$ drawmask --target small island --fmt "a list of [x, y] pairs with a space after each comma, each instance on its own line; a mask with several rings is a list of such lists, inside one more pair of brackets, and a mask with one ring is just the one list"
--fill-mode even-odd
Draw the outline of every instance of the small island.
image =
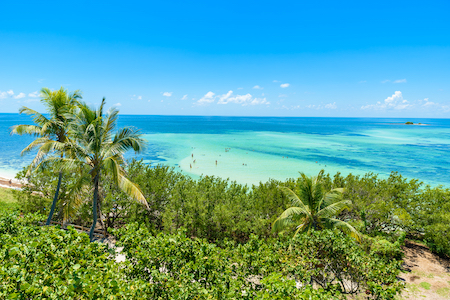
[[417, 125], [422, 126], [426, 126], [429, 124], [415, 123], [414, 123], [410, 121], [407, 122], [403, 124], [408, 125]]

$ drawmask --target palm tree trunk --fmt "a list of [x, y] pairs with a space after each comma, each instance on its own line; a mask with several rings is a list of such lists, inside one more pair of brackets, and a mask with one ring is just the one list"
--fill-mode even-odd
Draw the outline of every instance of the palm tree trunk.
[[53, 216], [56, 205], [58, 198], [60, 187], [62, 179], [62, 171], [60, 171], [59, 174], [58, 182], [54, 197], [47, 221], [46, 220], [46, 225], [50, 225], [51, 220]]
[[94, 229], [95, 229], [97, 220], [97, 206], [98, 198], [99, 182], [100, 170], [99, 170], [94, 179], [94, 189], [93, 208], [93, 223], [89, 234], [90, 240], [92, 243], [93, 239]]

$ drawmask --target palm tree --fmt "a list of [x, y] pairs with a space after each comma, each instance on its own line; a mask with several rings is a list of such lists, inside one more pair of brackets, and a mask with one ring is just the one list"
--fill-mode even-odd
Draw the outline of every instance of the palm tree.
[[[28, 171], [28, 176], [35, 167], [40, 164], [48, 153], [56, 151], [62, 158], [65, 154], [65, 149], [61, 147], [68, 139], [68, 123], [65, 114], [75, 106], [82, 97], [79, 90], [70, 93], [62, 87], [58, 90], [53, 91], [48, 88], [42, 88], [40, 92], [41, 101], [46, 107], [49, 118], [40, 113], [27, 107], [20, 108], [19, 113], [24, 113], [31, 116], [36, 125], [16, 125], [11, 128], [11, 134], [17, 134], [22, 135], [26, 134], [38, 137], [26, 147], [21, 153], [23, 155], [39, 147], [37, 154], [30, 165]], [[59, 194], [62, 178], [62, 170], [59, 174], [57, 186], [50, 211], [45, 225], [49, 225], [53, 216]]]
[[136, 152], [140, 152], [144, 146], [144, 141], [139, 133], [135, 129], [127, 127], [116, 130], [116, 126], [118, 114], [118, 109], [112, 108], [105, 116], [103, 112], [105, 102], [104, 97], [101, 104], [97, 110], [93, 110], [82, 102], [75, 111], [66, 115], [69, 120], [69, 131], [71, 138], [62, 147], [67, 147], [72, 156], [62, 158], [55, 157], [47, 159], [57, 160], [61, 163], [60, 168], [71, 170], [76, 166], [81, 167], [86, 167], [89, 171], [93, 188], [93, 223], [89, 235], [92, 242], [93, 234], [96, 226], [99, 195], [99, 188], [101, 181], [101, 175], [106, 174], [110, 175], [114, 182], [128, 195], [148, 207], [147, 201], [136, 184], [132, 183], [127, 177], [124, 169], [125, 163], [123, 155], [126, 151], [132, 149]]
[[352, 202], [349, 200], [342, 200], [343, 189], [337, 188], [325, 193], [321, 179], [322, 171], [317, 177], [307, 177], [304, 173], [300, 173], [301, 176], [298, 181], [298, 194], [286, 187], [280, 187], [283, 193], [288, 197], [293, 206], [284, 211], [274, 222], [272, 227], [273, 231], [278, 232], [289, 228], [293, 225], [297, 225], [294, 236], [301, 232], [306, 232], [312, 229], [316, 230], [336, 228], [353, 237], [360, 242], [360, 233], [351, 225], [341, 220], [333, 218], [345, 209], [350, 209]]

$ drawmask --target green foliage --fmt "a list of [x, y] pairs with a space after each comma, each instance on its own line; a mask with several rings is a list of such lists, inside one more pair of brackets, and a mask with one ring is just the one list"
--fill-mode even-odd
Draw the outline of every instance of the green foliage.
[[16, 190], [5, 188], [0, 188], [0, 212], [3, 211], [11, 211], [16, 210], [20, 207], [19, 206], [14, 196], [14, 191]]
[[[292, 241], [291, 254], [294, 258], [301, 258], [295, 263], [295, 259], [290, 265], [292, 271], [305, 285], [312, 280], [326, 290], [333, 287], [338, 289], [345, 293], [354, 293], [363, 291], [367, 291], [374, 297], [380, 299], [390, 299], [401, 290], [402, 284], [396, 279], [399, 272], [400, 262], [395, 260], [388, 261], [380, 258], [376, 255], [368, 254], [352, 239], [344, 235], [339, 231], [323, 230], [325, 231], [312, 231], [307, 234], [299, 235]], [[298, 274], [304, 274], [302, 279]]]
[[381, 234], [391, 235], [399, 230], [404, 231], [407, 235], [416, 239], [424, 239], [432, 250], [440, 254], [450, 256], [450, 190], [439, 187], [432, 188], [428, 186], [422, 187], [422, 183], [415, 179], [409, 181], [396, 172], [392, 172], [387, 179], [380, 179], [377, 175], [369, 173], [364, 176], [349, 175], [345, 178], [338, 173], [332, 178], [326, 176], [326, 185], [330, 187], [345, 187], [345, 197], [353, 201], [353, 210], [340, 216], [345, 219], [350, 218], [356, 219], [360, 218], [364, 224], [362, 232], [374, 236]]
[[189, 178], [180, 181], [176, 184], [171, 192], [172, 197], [167, 205], [163, 215], [163, 222], [165, 230], [169, 232], [174, 232], [181, 227], [186, 227], [188, 236], [202, 237], [211, 241], [226, 238], [232, 238], [238, 240], [249, 235], [252, 217], [251, 212], [247, 207], [249, 198], [247, 194], [248, 188], [234, 182], [230, 182], [211, 176], [207, 176], [195, 181]]
[[396, 259], [399, 260], [403, 258], [404, 254], [401, 247], [404, 245], [404, 241], [406, 236], [406, 232], [401, 232], [398, 238], [395, 242], [391, 242], [380, 236], [378, 236], [372, 239], [370, 249], [370, 253], [377, 256], [382, 257], [388, 260]]
[[318, 230], [328, 228], [328, 229], [337, 228], [349, 235], [360, 241], [360, 235], [353, 226], [346, 222], [335, 218], [340, 212], [351, 207], [351, 201], [347, 200], [343, 200], [342, 195], [343, 189], [338, 188], [327, 191], [323, 188], [322, 171], [317, 177], [307, 177], [304, 173], [300, 173], [301, 177], [297, 181], [295, 192], [291, 189], [286, 187], [279, 187], [291, 202], [291, 206], [287, 209], [273, 222], [273, 231], [282, 231], [295, 225], [296, 229], [294, 236], [298, 233], [302, 233], [307, 232], [312, 229]]
[[[188, 238], [183, 230], [174, 235], [159, 234], [155, 236], [144, 227], [134, 224], [112, 231], [119, 237], [119, 245], [123, 246], [128, 260], [124, 269], [128, 278], [142, 279], [154, 283], [145, 290], [149, 297], [155, 299], [200, 299], [206, 298], [223, 299], [301, 299], [310, 297], [312, 299], [326, 299], [340, 298], [341, 293], [355, 293], [368, 292], [375, 299], [390, 299], [399, 292], [402, 286], [397, 280], [396, 276], [399, 271], [399, 261], [388, 262], [366, 253], [353, 239], [345, 236], [340, 232], [324, 231], [297, 236], [292, 242], [288, 239], [266, 241], [252, 234], [245, 245], [225, 240], [221, 248], [203, 239]], [[312, 289], [311, 281], [322, 286], [318, 289]], [[297, 289], [297, 282], [302, 283], [302, 287]]]
[[140, 299], [139, 282], [128, 282], [120, 271], [119, 266], [109, 259], [109, 254], [102, 244], [90, 243], [87, 235], [78, 233], [70, 228], [66, 231], [61, 230], [54, 227], [40, 227], [35, 225], [38, 220], [44, 220], [43, 216], [35, 215], [28, 215], [22, 218], [12, 214], [0, 216], [0, 264], [0, 299], [93, 299], [97, 298], [110, 299]]
[[[20, 207], [20, 210], [25, 213], [30, 213], [38, 212], [42, 214], [48, 214], [50, 209], [51, 199], [57, 186], [58, 178], [58, 173], [54, 171], [54, 167], [50, 162], [46, 166], [35, 169], [32, 173], [27, 176], [27, 171], [29, 167], [24, 167], [24, 169], [16, 175], [16, 179], [27, 180], [27, 184], [23, 186], [21, 190], [16, 190], [12, 192]], [[61, 182], [59, 195], [55, 210], [56, 214], [53, 218], [54, 221], [77, 221], [81, 223], [79, 209], [87, 198], [89, 194], [86, 189], [81, 189], [77, 186], [80, 181], [80, 173], [72, 173], [65, 171], [63, 175], [64, 180]]]
[[[44, 216], [35, 214], [22, 217], [9, 213], [0, 216], [0, 298], [17, 299], [43, 298], [52, 299], [274, 299], [343, 299], [342, 292], [350, 292], [340, 287], [339, 278], [349, 278], [350, 274], [359, 274], [350, 278], [368, 281], [365, 285], [361, 283], [358, 292], [370, 291], [375, 298], [388, 299], [398, 291], [400, 285], [392, 281], [398, 272], [395, 262], [389, 263], [366, 254], [352, 239], [330, 231], [314, 232], [309, 235], [300, 235], [295, 239], [265, 240], [251, 234], [247, 243], [241, 244], [225, 239], [220, 247], [203, 239], [188, 238], [184, 229], [171, 236], [161, 233], [155, 236], [144, 226], [134, 223], [113, 231], [119, 238], [117, 246], [124, 246], [123, 252], [127, 257], [126, 262], [119, 264], [113, 261], [110, 251], [101, 243], [91, 243], [88, 236], [69, 227], [66, 231], [50, 226], [37, 226], [37, 222], [44, 220]], [[320, 263], [330, 263], [338, 279], [320, 288], [314, 288], [310, 284], [311, 278], [318, 280], [325, 277], [320, 269]], [[300, 288], [298, 282], [304, 283]]]

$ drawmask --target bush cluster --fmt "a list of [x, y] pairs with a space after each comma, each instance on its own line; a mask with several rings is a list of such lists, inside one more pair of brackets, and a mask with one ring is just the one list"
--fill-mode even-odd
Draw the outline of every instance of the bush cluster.
[[[296, 179], [290, 179], [283, 182], [274, 180], [249, 187], [211, 176], [207, 176], [194, 180], [166, 166], [153, 166], [134, 160], [128, 164], [128, 173], [131, 180], [139, 185], [149, 204], [150, 210], [144, 209], [141, 205], [132, 201], [106, 177], [102, 182], [103, 198], [101, 202], [101, 209], [105, 227], [116, 228], [134, 222], [142, 224], [154, 232], [176, 233], [179, 228], [186, 228], [186, 236], [203, 238], [218, 243], [225, 238], [241, 242], [247, 241], [252, 233], [264, 238], [275, 237], [270, 227], [273, 222], [289, 205], [289, 201], [278, 186], [287, 186], [295, 191]], [[416, 179], [408, 180], [394, 171], [388, 178], [383, 179], [372, 173], [361, 176], [349, 175], [345, 177], [338, 173], [333, 176], [327, 175], [323, 177], [324, 185], [328, 190], [334, 188], [345, 188], [344, 198], [353, 201], [353, 210], [342, 213], [340, 219], [348, 221], [364, 234], [376, 238], [375, 243], [379, 249], [388, 247], [387, 241], [394, 244], [400, 232], [404, 232], [409, 238], [423, 240], [438, 254], [450, 256], [450, 190], [442, 187], [425, 186]], [[37, 212], [45, 213], [57, 180], [57, 175], [47, 170], [39, 170], [30, 177], [31, 185], [16, 195], [24, 212]], [[87, 189], [84, 203], [72, 221], [81, 225], [90, 226], [92, 216], [89, 191]], [[62, 219], [64, 206], [70, 207], [70, 199], [65, 199], [66, 191], [71, 189], [71, 181], [67, 180], [62, 186], [62, 198], [59, 202], [59, 212], [55, 219]]]
[[[291, 239], [292, 233], [276, 235], [271, 231], [271, 223], [291, 204], [279, 187], [284, 185], [295, 191], [298, 179], [292, 179], [282, 182], [273, 180], [250, 187], [210, 176], [194, 180], [168, 167], [148, 165], [134, 159], [128, 166], [128, 173], [131, 180], [139, 185], [149, 204], [149, 210], [131, 200], [106, 177], [101, 183], [100, 208], [104, 226], [117, 236], [128, 261], [121, 266], [113, 262], [107, 249], [73, 230], [66, 231], [33, 225], [29, 217], [3, 216], [0, 222], [1, 259], [6, 261], [0, 274], [2, 296], [22, 298], [45, 297], [49, 295], [62, 295], [67, 298], [87, 298], [106, 295], [116, 298], [181, 299], [304, 299], [342, 298], [347, 293], [364, 294], [373, 299], [390, 299], [399, 292], [402, 286], [397, 279], [405, 237], [425, 240], [434, 252], [450, 256], [450, 191], [442, 187], [430, 188], [415, 180], [407, 180], [395, 172], [384, 180], [373, 174], [362, 176], [323, 175], [323, 183], [326, 189], [345, 188], [344, 197], [353, 201], [353, 209], [342, 213], [339, 218], [350, 223], [364, 235], [360, 244], [336, 231], [313, 231]], [[16, 193], [22, 212], [44, 212], [56, 182], [56, 175], [48, 170], [39, 170], [30, 177], [31, 185]], [[91, 218], [90, 191], [85, 189], [86, 199], [73, 215], [72, 222], [88, 226]], [[65, 209], [76, 206], [70, 204], [71, 179], [63, 184], [57, 219], [63, 219]], [[90, 289], [90, 282], [97, 282], [96, 289]], [[101, 287], [102, 282], [109, 282]]]
[[[53, 227], [38, 226], [37, 222], [45, 217], [36, 214], [23, 216], [2, 213], [0, 217], [0, 259], [3, 263], [0, 267], [0, 298], [17, 299], [258, 299], [344, 299], [344, 293], [364, 293], [375, 299], [391, 299], [402, 287], [396, 279], [398, 272], [398, 261], [387, 262], [376, 255], [368, 254], [350, 238], [333, 231], [312, 232], [308, 235], [301, 235], [294, 240], [286, 239], [264, 240], [253, 234], [245, 245], [225, 239], [220, 247], [203, 239], [186, 237], [186, 230], [180, 230], [175, 234], [160, 233], [155, 236], [144, 226], [134, 223], [112, 231], [119, 239], [117, 246], [123, 246], [127, 259], [124, 263], [115, 263], [114, 252], [101, 243], [91, 243], [87, 234], [78, 232], [70, 227], [66, 230]], [[350, 289], [345, 285], [352, 282]]]

